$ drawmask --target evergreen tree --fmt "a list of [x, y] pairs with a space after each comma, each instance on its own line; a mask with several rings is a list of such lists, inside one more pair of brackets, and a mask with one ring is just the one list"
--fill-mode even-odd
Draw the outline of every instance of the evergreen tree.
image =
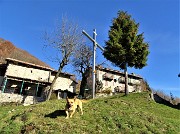
[[118, 14], [117, 18], [114, 18], [113, 21], [111, 28], [110, 26], [109, 35], [109, 39], [110, 40], [106, 41], [105, 50], [103, 54], [106, 59], [111, 61], [114, 65], [119, 67], [120, 69], [124, 69], [125, 79], [125, 92], [126, 96], [129, 93], [128, 88], [128, 80], [127, 67], [132, 67], [140, 69], [147, 65], [147, 57], [149, 53], [148, 47], [148, 43], [144, 42], [144, 40], [143, 33], [139, 34], [138, 33], [139, 23], [136, 23], [134, 19], [132, 19], [130, 15], [126, 12], [122, 11], [119, 11]]

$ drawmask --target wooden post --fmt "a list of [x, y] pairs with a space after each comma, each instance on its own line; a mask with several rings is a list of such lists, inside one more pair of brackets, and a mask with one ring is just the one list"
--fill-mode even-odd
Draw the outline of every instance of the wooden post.
[[21, 87], [20, 94], [22, 94], [23, 84], [24, 86], [24, 81], [23, 79]]
[[4, 77], [3, 87], [2, 88], [2, 89], [3, 94], [7, 83], [7, 79], [8, 78]]
[[36, 97], [37, 95], [39, 86], [39, 82], [37, 85], [36, 92]]

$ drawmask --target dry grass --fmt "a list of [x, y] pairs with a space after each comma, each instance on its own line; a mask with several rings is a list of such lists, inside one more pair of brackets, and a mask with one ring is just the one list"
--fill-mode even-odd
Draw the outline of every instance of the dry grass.
[[27, 62], [43, 66], [50, 67], [47, 64], [41, 61], [27, 52], [28, 51], [25, 51], [14, 46], [11, 42], [1, 39], [0, 40], [0, 61], [1, 63], [5, 63], [5, 59], [7, 58], [11, 58]]

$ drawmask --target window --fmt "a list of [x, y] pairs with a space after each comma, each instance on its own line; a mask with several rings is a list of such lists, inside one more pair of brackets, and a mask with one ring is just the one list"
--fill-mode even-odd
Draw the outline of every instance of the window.
[[120, 83], [124, 83], [125, 82], [125, 78], [123, 77], [119, 77], [118, 82]]
[[37, 97], [41, 97], [42, 91], [42, 87], [39, 87], [37, 93]]
[[105, 80], [109, 80], [109, 81], [113, 80], [113, 74], [107, 73], [106, 72], [103, 76], [104, 81]]
[[0, 68], [0, 76], [4, 76], [6, 71], [6, 69], [4, 68]]

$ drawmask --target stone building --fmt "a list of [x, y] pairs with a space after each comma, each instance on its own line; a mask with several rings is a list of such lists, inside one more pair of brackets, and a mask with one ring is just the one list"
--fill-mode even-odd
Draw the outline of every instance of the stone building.
[[[107, 68], [101, 67], [103, 66], [96, 66], [96, 72], [95, 78], [96, 76], [96, 82], [97, 80], [101, 82], [102, 82], [103, 88], [102, 87], [101, 91], [108, 89], [110, 89], [112, 93], [120, 92], [124, 92], [125, 90], [125, 77], [124, 73], [119, 71]], [[141, 91], [141, 85], [143, 78], [138, 75], [132, 74], [128, 74], [128, 86], [129, 92], [137, 92]], [[87, 88], [92, 89], [92, 74], [90, 70], [90, 74], [87, 81]]]
[[[39, 101], [43, 101], [46, 99], [49, 87], [51, 85], [53, 78], [54, 78], [57, 71], [51, 68], [37, 65], [21, 61], [14, 59], [8, 58], [6, 59], [7, 63], [5, 64], [1, 64], [0, 67], [0, 79], [1, 91], [0, 89], [1, 94], [0, 98], [0, 102], [12, 102], [17, 101], [21, 102], [30, 101], [26, 103], [33, 103], [34, 100]], [[61, 73], [56, 82], [54, 85], [53, 90], [62, 91], [64, 91], [75, 92], [77, 81], [76, 83], [74, 75], [66, 73]], [[62, 97], [66, 97], [61, 94], [58, 98]], [[32, 98], [28, 100], [27, 98]]]

